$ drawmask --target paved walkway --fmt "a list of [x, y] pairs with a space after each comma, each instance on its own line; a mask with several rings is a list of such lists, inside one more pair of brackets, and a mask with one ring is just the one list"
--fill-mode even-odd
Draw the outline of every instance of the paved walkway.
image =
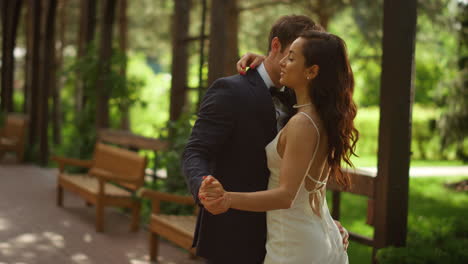
[[[420, 177], [455, 176], [468, 176], [468, 166], [440, 166], [436, 167], [414, 167], [410, 168], [410, 177]], [[363, 168], [359, 168], [373, 173], [377, 173], [377, 168], [373, 167], [367, 167]]]
[[[97, 234], [94, 229], [95, 210], [91, 207], [86, 207], [83, 200], [65, 191], [64, 202], [64, 208], [60, 208], [55, 205], [56, 186], [56, 169], [44, 169], [30, 165], [22, 166], [1, 164], [0, 169], [0, 264], [106, 264], [149, 264], [148, 247], [148, 232], [144, 229], [134, 233], [129, 232], [130, 222], [129, 218], [113, 209], [107, 209], [106, 214], [106, 232]], [[161, 241], [159, 263], [173, 264], [180, 263], [185, 264], [204, 263], [200, 260], [190, 260], [187, 253], [167, 242]]]

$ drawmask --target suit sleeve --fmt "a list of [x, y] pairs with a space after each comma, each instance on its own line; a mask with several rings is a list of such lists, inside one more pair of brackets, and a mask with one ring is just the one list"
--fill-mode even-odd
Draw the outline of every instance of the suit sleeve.
[[217, 153], [221, 151], [221, 147], [231, 135], [235, 121], [235, 98], [233, 95], [233, 88], [230, 88], [226, 80], [220, 79], [213, 83], [206, 94], [199, 109], [198, 118], [195, 123], [190, 137], [182, 155], [182, 166], [185, 177], [190, 190], [196, 202], [200, 204], [198, 197], [198, 193], [203, 177], [211, 174], [210, 164], [214, 161]]

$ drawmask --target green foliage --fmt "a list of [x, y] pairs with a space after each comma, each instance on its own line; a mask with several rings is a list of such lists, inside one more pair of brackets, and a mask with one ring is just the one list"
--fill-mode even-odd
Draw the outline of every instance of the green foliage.
[[[411, 160], [450, 160], [456, 158], [456, 149], [452, 147], [441, 148], [440, 143], [441, 138], [436, 128], [436, 121], [440, 115], [440, 111], [430, 108], [417, 105], [413, 106], [412, 125], [412, 136], [411, 151], [412, 153]], [[357, 154], [361, 157], [355, 157], [356, 164], [360, 164], [359, 160], [364, 157], [376, 157], [378, 149], [379, 108], [375, 107], [359, 108], [355, 122], [356, 126], [360, 133], [360, 137], [357, 146]], [[377, 165], [374, 162], [373, 166]], [[370, 166], [371, 164], [366, 165]]]
[[[240, 11], [239, 24], [239, 50], [241, 55], [248, 51], [264, 54], [267, 49], [267, 40], [270, 27], [280, 16], [294, 14], [308, 15], [318, 22], [318, 10], [330, 15], [329, 31], [342, 37], [348, 45], [350, 61], [355, 74], [356, 83], [355, 98], [359, 105], [365, 107], [378, 105], [380, 98], [380, 77], [383, 10], [383, 1], [366, 0], [350, 1], [335, 0], [327, 2], [326, 8], [317, 8], [316, 2], [308, 0], [279, 1], [265, 5], [263, 0], [240, 1], [238, 3]], [[454, 17], [456, 0], [434, 0], [432, 1], [418, 1], [418, 11], [415, 59], [415, 102], [423, 105], [434, 106], [436, 89], [441, 86], [445, 87], [449, 81], [453, 80], [453, 75], [456, 70], [456, 39]], [[129, 14], [131, 49], [137, 52], [142, 52], [147, 56], [158, 61], [164, 72], [170, 72], [171, 51], [171, 42], [170, 17], [173, 11], [173, 2], [166, 0], [156, 5], [150, 0], [133, 1], [129, 8]], [[189, 87], [198, 86], [198, 63], [199, 42], [193, 42], [189, 47]], [[194, 36], [199, 34], [201, 23], [201, 1], [194, 1], [191, 9], [189, 35]], [[197, 96], [190, 96], [191, 105], [196, 105]], [[206, 29], [209, 33], [209, 17]], [[158, 23], [163, 26], [154, 27]]]
[[455, 146], [457, 150], [457, 158], [468, 162], [468, 109], [465, 105], [468, 100], [468, 50], [467, 45], [468, 34], [466, 27], [468, 24], [468, 4], [459, 2], [459, 11], [457, 17], [459, 30], [458, 39], [458, 59], [457, 57], [458, 70], [455, 74], [453, 80], [444, 87], [439, 87], [439, 98], [443, 111], [438, 127], [441, 134], [441, 144], [443, 148], [450, 146]]
[[192, 116], [188, 115], [184, 115], [178, 121], [170, 121], [168, 124], [168, 130], [169, 134], [168, 137], [170, 144], [170, 150], [164, 153], [161, 161], [167, 169], [168, 177], [165, 186], [165, 191], [181, 194], [188, 194], [188, 190], [181, 167], [181, 157], [190, 135], [193, 123]]
[[[64, 68], [63, 74], [66, 86], [69, 90], [64, 92], [63, 108], [65, 113], [65, 125], [63, 129], [64, 141], [60, 146], [55, 146], [54, 152], [56, 154], [80, 158], [91, 158], [96, 140], [97, 133], [95, 125], [96, 121], [96, 85], [99, 77], [104, 79], [104, 88], [109, 90], [110, 95], [109, 103], [110, 109], [110, 123], [111, 127], [117, 127], [121, 119], [122, 110], [131, 106], [142, 103], [139, 94], [140, 88], [144, 85], [144, 81], [137, 77], [133, 76], [126, 77], [126, 74], [121, 73], [122, 69], [125, 65], [127, 60], [126, 56], [117, 50], [114, 50], [110, 63], [111, 67], [108, 73], [99, 73], [100, 62], [96, 45], [92, 44], [88, 48], [86, 54], [82, 57], [71, 61], [69, 65]], [[83, 85], [84, 104], [81, 111], [75, 113], [75, 97], [74, 92], [76, 84]]]
[[128, 33], [129, 45], [130, 50], [144, 53], [151, 58], [155, 58], [163, 62], [163, 68], [168, 72], [170, 68], [171, 37], [172, 39], [171, 28], [171, 17], [173, 10], [174, 1], [170, 0], [160, 0], [156, 1], [152, 0], [140, 0], [138, 1], [129, 1], [128, 8], [128, 17], [129, 29]]
[[[158, 160], [158, 167], [167, 169], [167, 179], [159, 180], [158, 184], [149, 184], [145, 187], [169, 193], [183, 195], [190, 195], [181, 166], [181, 157], [191, 132], [191, 129], [193, 125], [193, 116], [187, 115], [183, 115], [178, 121], [169, 122], [163, 133], [161, 138], [169, 141], [170, 145], [169, 149], [160, 154]], [[193, 214], [193, 206], [180, 205], [172, 203], [163, 203], [161, 207], [162, 211], [169, 214]]]
[[95, 126], [95, 110], [92, 104], [87, 104], [82, 111], [76, 114], [74, 121], [75, 125], [68, 128], [68, 132], [62, 145], [54, 151], [56, 154], [61, 155], [68, 157], [73, 157], [83, 159], [91, 159], [96, 141], [97, 136]]
[[[446, 90], [454, 75], [457, 71], [455, 62], [457, 58], [456, 28], [461, 28], [454, 22], [452, 17], [457, 13], [453, 5], [457, 1], [449, 0], [436, 0], [434, 1], [418, 1], [418, 12], [415, 57], [415, 73], [414, 77], [415, 103], [430, 106], [436, 106], [436, 94], [439, 89]], [[331, 20], [329, 31], [342, 37], [347, 43], [350, 61], [356, 78], [355, 99], [359, 105], [365, 107], [378, 105], [380, 98], [381, 49], [383, 8], [383, 1], [360, 0], [351, 2], [352, 7], [341, 12], [338, 19]]]
[[149, 66], [146, 64], [144, 54], [138, 53], [132, 55], [129, 60], [128, 67], [128, 74], [135, 76], [143, 80], [145, 84], [139, 93], [142, 104], [133, 105], [130, 112], [131, 126], [131, 130], [137, 134], [150, 137], [161, 137], [165, 130], [161, 129], [166, 127], [169, 116], [169, 101], [171, 77], [169, 73], [162, 73], [154, 74]]

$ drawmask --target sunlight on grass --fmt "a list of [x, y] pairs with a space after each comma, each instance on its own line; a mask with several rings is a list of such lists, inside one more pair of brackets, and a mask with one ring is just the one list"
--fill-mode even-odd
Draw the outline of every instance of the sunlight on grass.
[[[416, 230], [420, 233], [431, 233], [436, 229], [450, 229], [451, 223], [457, 220], [463, 220], [468, 218], [468, 193], [456, 192], [444, 187], [444, 183], [450, 182], [454, 182], [467, 178], [465, 177], [431, 177], [429, 178], [410, 178], [410, 185], [409, 207], [408, 218], [408, 230]], [[367, 204], [367, 198], [346, 193], [342, 195], [341, 215], [343, 219], [339, 219], [345, 227], [352, 232], [371, 237], [373, 236], [373, 228], [365, 224]], [[351, 242], [348, 252], [351, 263], [370, 263], [372, 251], [370, 247]], [[331, 198], [328, 198], [329, 205], [331, 209]]]
[[[413, 167], [424, 167], [445, 166], [462, 166], [464, 165], [462, 161], [458, 160], [411, 160], [410, 166]], [[377, 167], [377, 156], [363, 156], [359, 157], [353, 157], [352, 160], [353, 163], [356, 168], [365, 167]]]

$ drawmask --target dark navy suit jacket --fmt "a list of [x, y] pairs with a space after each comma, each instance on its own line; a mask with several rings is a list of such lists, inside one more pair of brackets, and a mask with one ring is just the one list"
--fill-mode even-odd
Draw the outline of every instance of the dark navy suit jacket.
[[266, 217], [265, 213], [241, 211], [230, 209], [225, 213], [218, 215], [213, 215], [204, 209], [198, 199], [198, 192], [203, 176], [212, 175], [218, 179], [227, 191], [246, 192], [253, 192], [267, 189], [269, 174], [265, 149], [266, 145], [273, 140], [277, 133], [275, 109], [269, 92], [264, 82], [256, 70], [249, 70], [245, 76], [237, 75], [219, 79], [214, 82], [208, 90], [201, 105], [195, 125], [182, 157], [183, 169], [191, 192], [201, 208], [197, 222], [193, 247], [197, 247], [197, 254], [217, 263], [262, 263], [266, 252], [265, 248], [266, 238]]

